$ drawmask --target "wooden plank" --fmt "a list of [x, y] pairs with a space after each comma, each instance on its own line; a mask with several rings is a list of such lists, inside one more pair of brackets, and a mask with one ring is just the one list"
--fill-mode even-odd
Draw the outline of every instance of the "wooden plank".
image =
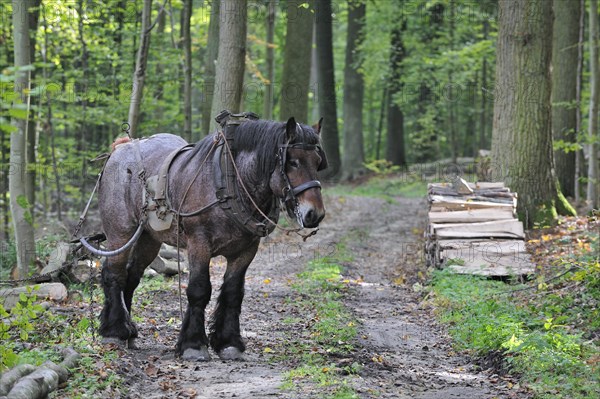
[[461, 249], [475, 247], [483, 247], [488, 246], [508, 251], [517, 251], [521, 252], [525, 251], [525, 241], [518, 239], [500, 239], [496, 240], [492, 239], [444, 239], [436, 241], [437, 249], [440, 251], [446, 249]]
[[462, 199], [454, 197], [444, 196], [432, 195], [428, 198], [431, 205], [430, 211], [450, 211], [463, 210], [487, 208], [508, 209], [516, 209], [516, 197], [505, 202], [494, 202], [486, 200], [487, 201], [474, 201]]
[[512, 209], [501, 208], [499, 209], [481, 208], [483, 209], [474, 209], [462, 211], [444, 212], [429, 212], [429, 223], [451, 223], [474, 222], [480, 222], [497, 220], [514, 219], [514, 214]]
[[511, 253], [505, 254], [492, 252], [490, 253], [472, 252], [468, 254], [461, 253], [459, 254], [452, 252], [455, 250], [441, 251], [442, 264], [457, 273], [462, 274], [469, 274], [489, 276], [499, 276], [522, 275], [533, 274], [536, 266], [532, 264], [529, 254], [522, 252]]
[[495, 196], [461, 195], [459, 196], [455, 194], [451, 195], [446, 195], [432, 194], [428, 196], [429, 201], [433, 203], [438, 202], [442, 202], [463, 203], [468, 204], [472, 202], [484, 202], [501, 203], [505, 203], [512, 204], [516, 198], [513, 192], [508, 195], [504, 196]]
[[[504, 188], [505, 186], [504, 182], [478, 182], [474, 183], [468, 183], [471, 189], [487, 189], [500, 188]], [[440, 188], [451, 187], [453, 183], [429, 183], [427, 188]]]
[[430, 223], [429, 230], [436, 238], [495, 238], [499, 237], [518, 238], [524, 238], [524, 230], [521, 222], [515, 219], [509, 220], [499, 220], [487, 222], [467, 223], [448, 223], [444, 224], [436, 223]]
[[435, 256], [441, 266], [449, 268], [457, 273], [493, 276], [524, 275], [534, 273], [535, 268], [527, 251], [523, 240], [439, 240], [437, 246]]

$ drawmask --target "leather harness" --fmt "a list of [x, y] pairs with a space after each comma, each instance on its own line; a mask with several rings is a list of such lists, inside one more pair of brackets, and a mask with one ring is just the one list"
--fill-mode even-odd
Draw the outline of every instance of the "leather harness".
[[[280, 211], [277, 196], [273, 196], [267, 219], [248, 206], [242, 199], [243, 194], [237, 181], [238, 177], [233, 163], [236, 155], [235, 134], [237, 127], [242, 123], [259, 119], [256, 114], [248, 112], [237, 114], [232, 114], [228, 111], [222, 111], [215, 119], [219, 124], [222, 130], [222, 137], [214, 149], [212, 159], [217, 200], [195, 212], [184, 214], [179, 214], [172, 208], [169, 198], [169, 175], [171, 164], [180, 154], [193, 148], [195, 144], [189, 144], [173, 151], [167, 156], [161, 165], [158, 174], [147, 179], [143, 199], [143, 205], [147, 211], [150, 227], [157, 231], [167, 230], [171, 227], [174, 215], [181, 217], [194, 216], [218, 204], [236, 225], [247, 232], [260, 237], [264, 237], [271, 233], [276, 226]], [[284, 189], [282, 198], [288, 209], [293, 209], [296, 214], [298, 205], [296, 196], [302, 192], [311, 188], [321, 187], [320, 181], [315, 180], [306, 182], [293, 188], [285, 170], [288, 149], [300, 148], [306, 150], [317, 150], [323, 159], [319, 171], [327, 166], [327, 162], [321, 147], [317, 145], [301, 143], [288, 144], [280, 146], [277, 155], [280, 161], [280, 171], [286, 185]], [[140, 173], [144, 173], [143, 164], [141, 158], [137, 160], [143, 166]], [[226, 140], [229, 149], [224, 145]], [[139, 147], [135, 151], [139, 154]], [[138, 147], [139, 143], [133, 145]]]

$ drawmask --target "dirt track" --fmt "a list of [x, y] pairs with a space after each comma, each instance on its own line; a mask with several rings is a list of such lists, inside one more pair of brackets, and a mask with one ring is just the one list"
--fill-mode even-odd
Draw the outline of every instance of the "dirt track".
[[[290, 326], [282, 321], [290, 312], [289, 299], [294, 300], [290, 284], [313, 256], [333, 251], [337, 242], [344, 239], [353, 260], [346, 265], [345, 277], [356, 282], [344, 300], [359, 322], [359, 339], [352, 359], [363, 367], [358, 375], [349, 377], [350, 384], [362, 398], [461, 398], [470, 399], [524, 397], [522, 393], [509, 388], [510, 383], [489, 370], [481, 371], [467, 358], [453, 352], [443, 328], [434, 321], [431, 308], [422, 304], [423, 293], [415, 292], [424, 276], [419, 237], [425, 224], [426, 212], [423, 200], [399, 198], [392, 204], [380, 199], [357, 197], [327, 197], [328, 214], [317, 236], [304, 243], [298, 238], [276, 234], [264, 243], [248, 274], [241, 323], [247, 345], [246, 362], [221, 362], [213, 353], [213, 360], [207, 363], [189, 363], [174, 358], [173, 351], [179, 325], [176, 284], [168, 291], [137, 297], [137, 305], [144, 304], [141, 316], [139, 350], [123, 352], [118, 372], [126, 378], [126, 389], [130, 398], [291, 398], [324, 397], [318, 386], [302, 386], [299, 391], [281, 390], [283, 373], [292, 367], [290, 360], [282, 360], [278, 353], [264, 348], [275, 348], [291, 334]], [[224, 268], [223, 262], [217, 259], [213, 268], [213, 304]]]

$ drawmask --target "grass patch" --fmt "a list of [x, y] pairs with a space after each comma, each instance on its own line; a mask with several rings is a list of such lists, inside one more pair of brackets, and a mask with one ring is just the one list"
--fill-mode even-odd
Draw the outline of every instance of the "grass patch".
[[347, 184], [338, 185], [326, 188], [328, 193], [336, 196], [349, 195], [378, 198], [383, 199], [389, 203], [396, 203], [395, 197], [415, 198], [424, 197], [427, 192], [427, 183], [421, 180], [417, 180], [409, 175], [398, 174], [394, 175], [378, 175], [358, 184], [351, 185]]
[[531, 288], [525, 285], [509, 286], [504, 283], [471, 276], [457, 275], [447, 271], [435, 271], [431, 284], [435, 304], [439, 310], [441, 320], [450, 326], [449, 330], [458, 349], [469, 351], [484, 358], [487, 353], [502, 352], [506, 365], [511, 371], [519, 374], [538, 398], [558, 398], [581, 399], [595, 397], [599, 387], [598, 348], [594, 342], [584, 338], [583, 334], [563, 324], [568, 316], [557, 307], [548, 307], [544, 295], [533, 295], [527, 290], [517, 291], [512, 295], [506, 295], [506, 291]]
[[350, 399], [359, 397], [350, 384], [350, 376], [359, 372], [361, 367], [356, 363], [348, 364], [337, 363], [336, 359], [348, 357], [354, 348], [353, 344], [357, 335], [356, 322], [342, 302], [342, 298], [347, 288], [342, 279], [342, 260], [348, 259], [343, 246], [339, 246], [336, 257], [319, 258], [310, 262], [292, 287], [298, 298], [289, 304], [300, 314], [306, 315], [305, 319], [289, 318], [285, 322], [294, 327], [294, 334], [290, 334], [289, 341], [281, 349], [288, 361], [296, 361], [297, 366], [285, 373], [282, 389], [291, 390], [300, 390], [300, 387], [317, 387], [323, 398]]

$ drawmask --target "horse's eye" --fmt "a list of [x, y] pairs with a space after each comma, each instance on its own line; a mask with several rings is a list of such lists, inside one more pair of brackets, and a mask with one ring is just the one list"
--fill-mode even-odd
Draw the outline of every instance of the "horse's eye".
[[300, 162], [296, 159], [292, 159], [288, 160], [288, 165], [293, 168], [299, 168], [300, 166]]

